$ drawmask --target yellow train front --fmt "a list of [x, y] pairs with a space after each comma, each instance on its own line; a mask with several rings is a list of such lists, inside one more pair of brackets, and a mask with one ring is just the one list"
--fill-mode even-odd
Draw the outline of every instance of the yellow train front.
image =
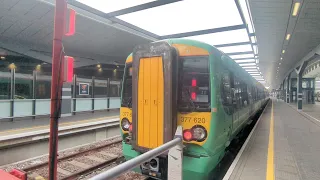
[[[229, 57], [212, 46], [198, 41], [179, 39], [171, 39], [137, 46], [131, 55], [127, 58], [122, 87], [120, 118], [120, 123], [123, 140], [123, 153], [126, 159], [130, 159], [173, 139], [177, 124], [183, 127], [184, 148], [183, 167], [183, 179], [208, 179], [215, 168], [223, 157], [226, 149], [232, 140], [246, 125], [250, 117], [256, 113], [266, 101], [266, 92], [263, 86], [254, 79]], [[165, 154], [149, 161], [134, 170], [143, 174], [161, 179], [166, 179], [167, 171], [167, 158]]]

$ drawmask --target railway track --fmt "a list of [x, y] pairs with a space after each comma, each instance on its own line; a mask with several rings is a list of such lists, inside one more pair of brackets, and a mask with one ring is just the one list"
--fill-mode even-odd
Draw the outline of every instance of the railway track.
[[[71, 154], [58, 158], [58, 179], [60, 180], [83, 179], [87, 178], [83, 178], [88, 174], [109, 166], [114, 166], [120, 163], [123, 159], [121, 147], [121, 140], [117, 139], [106, 144], [92, 148], [82, 151]], [[28, 179], [48, 179], [48, 161], [37, 164], [29, 166], [22, 169], [24, 171], [28, 174]]]

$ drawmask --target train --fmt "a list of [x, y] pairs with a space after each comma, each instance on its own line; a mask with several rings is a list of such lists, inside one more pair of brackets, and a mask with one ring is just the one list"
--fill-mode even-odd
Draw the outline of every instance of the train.
[[[250, 118], [256, 114], [268, 100], [268, 92], [266, 88], [249, 74], [227, 55], [213, 46], [202, 42], [186, 39], [169, 39], [136, 46], [126, 60], [122, 83], [120, 115], [120, 125], [123, 149], [123, 154], [126, 160], [134, 158], [173, 139], [177, 126], [183, 126], [183, 180], [206, 179], [211, 177], [215, 168], [224, 156], [228, 147], [233, 139], [249, 124]], [[160, 155], [134, 169], [138, 173], [157, 179], [166, 179], [168, 168], [167, 155]]]

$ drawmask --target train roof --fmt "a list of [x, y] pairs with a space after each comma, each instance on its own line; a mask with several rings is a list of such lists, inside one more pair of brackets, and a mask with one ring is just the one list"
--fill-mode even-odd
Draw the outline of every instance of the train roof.
[[[210, 54], [214, 53], [215, 54], [219, 54], [222, 58], [220, 59], [223, 59], [222, 63], [227, 67], [234, 72], [236, 70], [239, 75], [243, 77], [242, 79], [248, 83], [249, 83], [261, 89], [267, 90], [266, 89], [266, 88], [259, 82], [254, 78], [237, 63], [231, 58], [226, 54], [215, 47], [209, 44], [200, 41], [188, 39], [176, 38], [178, 39], [168, 39], [157, 41], [155, 42], [162, 42], [164, 41], [170, 44], [170, 45], [175, 44], [184, 44], [188, 45], [202, 48], [207, 50]], [[132, 61], [132, 52], [127, 58], [126, 62], [128, 62]]]

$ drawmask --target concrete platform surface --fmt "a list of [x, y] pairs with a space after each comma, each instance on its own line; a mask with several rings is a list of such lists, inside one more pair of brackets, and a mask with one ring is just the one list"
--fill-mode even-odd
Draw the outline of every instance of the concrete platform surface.
[[296, 108], [291, 106], [279, 100], [270, 101], [251, 135], [250, 139], [247, 140], [247, 144], [243, 147], [228, 171], [223, 180], [275, 180], [320, 180], [320, 123], [304, 115], [304, 113], [312, 112], [319, 107], [318, 105], [314, 105], [309, 109], [305, 105], [305, 112], [302, 113], [297, 111]]
[[[49, 116], [44, 118], [30, 119], [31, 118], [26, 119], [22, 119], [16, 120], [9, 122], [10, 121], [1, 122], [0, 120], [0, 136], [4, 136], [29, 132], [40, 130], [47, 129], [49, 128], [50, 120]], [[59, 119], [59, 125], [60, 127], [65, 126], [75, 125], [75, 124], [92, 122], [104, 120], [111, 118], [114, 118], [119, 117], [119, 110], [112, 110], [110, 111], [103, 111], [91, 113], [92, 112], [86, 113], [77, 113], [76, 115], [67, 117], [63, 117]]]

